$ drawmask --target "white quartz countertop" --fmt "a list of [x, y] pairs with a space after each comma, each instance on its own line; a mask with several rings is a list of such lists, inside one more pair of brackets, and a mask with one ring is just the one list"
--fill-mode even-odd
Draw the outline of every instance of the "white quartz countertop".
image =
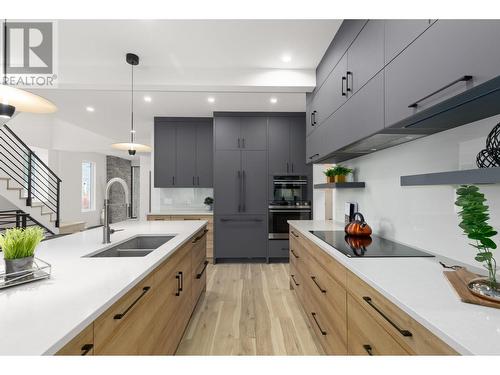
[[[38, 355], [55, 353], [148, 274], [205, 225], [207, 221], [129, 221], [113, 224], [112, 228], [125, 230], [112, 234], [110, 245], [102, 245], [102, 227], [46, 241], [40, 244], [35, 256], [52, 264], [52, 274], [50, 279], [0, 290], [0, 355]], [[123, 258], [82, 258], [82, 256], [116, 244], [136, 235], [175, 235], [175, 237], [145, 257]]]
[[443, 274], [443, 268], [438, 262], [439, 258], [349, 258], [312, 234], [309, 230], [343, 230], [343, 225], [337, 224], [330, 221], [289, 221], [290, 225], [333, 257], [363, 280], [461, 354], [500, 355], [500, 309], [486, 307], [470, 304], [462, 303], [456, 293]]
[[171, 210], [162, 210], [152, 211], [147, 214], [150, 215], [184, 215], [188, 216], [190, 215], [209, 216], [213, 216], [213, 211], [211, 211], [200, 209], [173, 209]]

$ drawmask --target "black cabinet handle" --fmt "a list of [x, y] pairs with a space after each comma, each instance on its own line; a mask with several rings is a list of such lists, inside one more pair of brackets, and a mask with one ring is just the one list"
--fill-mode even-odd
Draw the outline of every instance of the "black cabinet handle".
[[366, 302], [377, 312], [389, 323], [402, 335], [406, 337], [410, 337], [413, 335], [410, 331], [403, 329], [400, 328], [385, 314], [373, 303], [371, 298], [367, 296], [362, 296], [363, 300]]
[[172, 176], [172, 185], [175, 185], [175, 176]]
[[204, 229], [203, 234], [202, 234], [194, 239], [192, 242], [193, 244], [198, 242], [200, 240], [208, 233], [208, 229]]
[[175, 277], [177, 281], [177, 292], [175, 294], [176, 296], [180, 296], [180, 292], [182, 291], [181, 281], [181, 277], [182, 273], [180, 272], [178, 272]]
[[373, 355], [372, 348], [370, 345], [366, 344], [364, 345], [363, 346], [364, 349], [370, 357], [371, 356]]
[[311, 122], [311, 126], [315, 126], [316, 124], [316, 115], [317, 111], [315, 110], [311, 112], [310, 117]]
[[238, 144], [238, 148], [241, 148], [241, 142], [239, 137], [237, 142]]
[[298, 286], [301, 284], [297, 283], [296, 279], [295, 281], [295, 275], [291, 275], [291, 278], [296, 286]]
[[295, 164], [291, 163], [291, 171], [293, 174], [294, 170], [294, 165]]
[[288, 174], [289, 172], [289, 164], [287, 161], [286, 166], [286, 170]]
[[197, 176], [197, 184], [199, 187], [200, 183], [200, 178], [201, 177]]
[[322, 335], [327, 335], [327, 332], [322, 329], [316, 318], [316, 313], [314, 312], [310, 313], [312, 314], [314, 320], [320, 331]]
[[314, 125], [318, 124], [317, 123], [316, 118], [317, 111], [315, 110], [313, 111], [314, 117]]
[[238, 212], [241, 212], [241, 198], [242, 186], [241, 175], [241, 171], [239, 170], [237, 171], [238, 181]]
[[311, 126], [314, 126], [314, 119], [313, 121], [314, 112], [311, 112], [310, 115], [310, 122]]
[[85, 356], [86, 355], [93, 349], [94, 345], [92, 344], [84, 344], [81, 348], [82, 354], [81, 352], [81, 356]]
[[118, 320], [119, 320], [125, 317], [125, 315], [137, 304], [140, 299], [144, 297], [144, 295], [152, 288], [149, 286], [145, 286], [143, 289], [142, 293], [131, 303], [123, 313], [121, 313], [114, 315], [113, 319]]
[[242, 172], [242, 211], [245, 212], [246, 212], [246, 174], [244, 169]]
[[315, 284], [322, 293], [326, 293], [328, 291], [324, 289], [318, 284], [318, 282], [316, 281], [316, 277], [315, 276], [311, 276], [311, 278]]
[[[351, 71], [347, 71], [346, 74], [346, 90], [347, 92], [351, 92], [352, 91], [353, 81], [353, 73]], [[351, 79], [351, 87], [349, 84], [349, 76]]]
[[242, 141], [243, 148], [246, 148], [246, 140], [244, 137]]
[[201, 271], [201, 272], [196, 275], [196, 279], [200, 279], [205, 271], [207, 267], [207, 266], [209, 263], [206, 259], [204, 262], [204, 266]]
[[220, 221], [223, 222], [262, 222], [262, 219], [252, 218], [254, 219], [233, 219], [221, 218]]
[[294, 237], [298, 238], [301, 236], [297, 235], [292, 229], [291, 233]]
[[192, 185], [195, 186], [195, 179], [196, 179], [194, 175], [192, 178]]
[[344, 86], [346, 83], [347, 79], [344, 75], [342, 78], [341, 91], [342, 96], [347, 96], [347, 94], [344, 90]]
[[408, 108], [417, 108], [418, 104], [423, 101], [446, 89], [460, 82], [465, 82], [469, 81], [474, 77], [470, 75], [465, 75], [444, 86], [439, 89], [420, 99], [409, 105], [408, 104]]
[[319, 153], [317, 153], [309, 157], [310, 161], [311, 160], [319, 156]]
[[290, 249], [290, 251], [292, 254], [296, 259], [300, 258], [295, 252], [293, 249]]

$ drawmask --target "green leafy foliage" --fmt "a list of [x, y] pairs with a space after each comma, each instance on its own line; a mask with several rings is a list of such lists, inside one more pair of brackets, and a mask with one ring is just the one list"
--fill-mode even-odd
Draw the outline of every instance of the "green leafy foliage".
[[4, 259], [16, 259], [33, 256], [36, 248], [40, 242], [44, 239], [44, 232], [42, 228], [36, 226], [24, 229], [20, 228], [7, 229], [4, 234], [0, 234], [0, 246], [4, 254]]
[[497, 248], [496, 243], [490, 238], [497, 234], [496, 230], [488, 224], [489, 216], [489, 207], [484, 203], [487, 201], [483, 193], [481, 193], [478, 187], [473, 185], [463, 185], [456, 189], [457, 199], [454, 204], [462, 208], [458, 214], [461, 219], [459, 226], [470, 240], [476, 241], [469, 244], [478, 250], [478, 252], [475, 257], [476, 261], [484, 263], [489, 272], [489, 278], [492, 285], [496, 285], [496, 262], [491, 251]]
[[323, 172], [326, 176], [330, 177], [338, 175], [348, 175], [353, 172], [353, 170], [349, 168], [342, 166], [340, 164], [330, 168]]
[[210, 205], [214, 203], [214, 199], [211, 197], [206, 197], [204, 201], [205, 206], [206, 205]]

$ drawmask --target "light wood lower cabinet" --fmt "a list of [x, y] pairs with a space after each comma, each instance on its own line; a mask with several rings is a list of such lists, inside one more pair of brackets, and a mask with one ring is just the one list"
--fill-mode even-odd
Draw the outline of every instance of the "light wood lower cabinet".
[[290, 287], [295, 290], [298, 299], [318, 340], [327, 355], [363, 354], [368, 355], [434, 355], [457, 354], [453, 349], [355, 275], [297, 230], [290, 228]]
[[206, 229], [204, 228], [193, 236], [188, 242], [178, 249], [166, 260], [116, 302], [87, 328], [57, 353], [61, 355], [79, 355], [83, 354], [106, 355], [170, 355], [174, 354], [198, 300], [205, 288], [205, 273], [201, 270], [206, 258]]
[[206, 252], [206, 257], [211, 261], [213, 261], [213, 243], [214, 245], [213, 236], [213, 215], [155, 215], [149, 214], [151, 215], [147, 215], [147, 220], [151, 221], [188, 220], [204, 220], [208, 222], [207, 227]]

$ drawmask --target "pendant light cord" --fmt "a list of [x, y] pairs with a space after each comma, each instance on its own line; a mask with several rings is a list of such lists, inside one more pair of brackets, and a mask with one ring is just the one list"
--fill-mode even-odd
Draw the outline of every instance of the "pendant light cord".
[[2, 84], [6, 84], [7, 82], [7, 19], [4, 19], [4, 29], [3, 48], [3, 64], [4, 76], [2, 80]]
[[134, 141], [134, 111], [133, 113], [134, 107], [134, 66], [132, 63], [131, 68], [131, 115], [131, 142], [133, 145]]

